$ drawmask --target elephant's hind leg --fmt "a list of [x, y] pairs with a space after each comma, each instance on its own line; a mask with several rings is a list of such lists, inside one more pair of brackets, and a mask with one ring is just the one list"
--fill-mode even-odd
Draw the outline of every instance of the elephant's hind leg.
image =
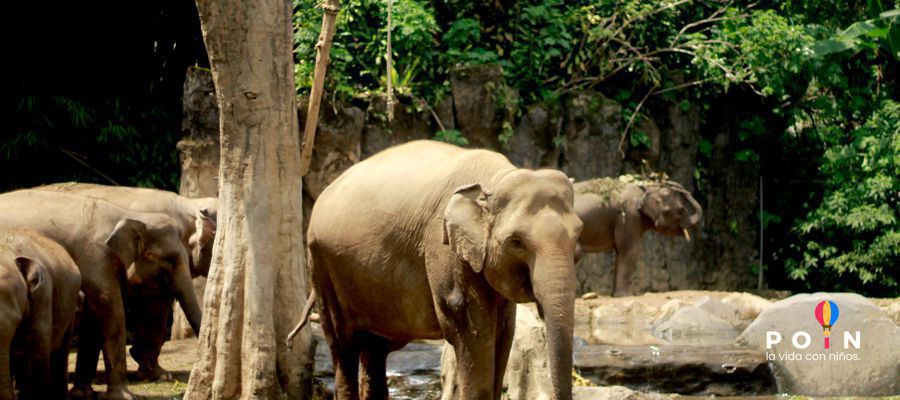
[[361, 399], [368, 400], [384, 400], [388, 398], [388, 391], [386, 379], [386, 359], [389, 351], [386, 345], [374, 337], [370, 338], [368, 337], [362, 340], [362, 348], [360, 360], [363, 369], [360, 381]]
[[386, 375], [386, 358], [390, 352], [401, 348], [407, 344], [404, 342], [393, 342], [385, 338], [375, 335], [367, 333], [362, 333], [356, 338], [360, 345], [361, 351], [360, 360], [363, 370], [360, 382], [361, 398], [365, 400], [386, 400], [388, 397], [388, 389]]
[[346, 318], [341, 312], [332, 291], [322, 290], [322, 287], [317, 287], [321, 307], [320, 320], [323, 332], [330, 349], [335, 373], [335, 400], [359, 400], [359, 392], [358, 379], [360, 350], [353, 340], [352, 334], [347, 332]]

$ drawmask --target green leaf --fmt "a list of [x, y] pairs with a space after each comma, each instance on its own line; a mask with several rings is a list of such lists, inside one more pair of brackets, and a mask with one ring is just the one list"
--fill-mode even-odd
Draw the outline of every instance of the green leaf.
[[815, 57], [822, 57], [829, 54], [841, 52], [855, 47], [854, 43], [846, 40], [832, 39], [825, 39], [817, 41], [813, 44], [812, 49]]

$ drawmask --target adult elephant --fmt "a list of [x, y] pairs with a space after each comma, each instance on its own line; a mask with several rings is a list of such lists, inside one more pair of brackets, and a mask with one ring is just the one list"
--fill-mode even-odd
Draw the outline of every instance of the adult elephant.
[[212, 197], [202, 198], [187, 198], [172, 192], [157, 189], [102, 185], [86, 183], [66, 182], [37, 187], [35, 190], [53, 191], [79, 195], [106, 201], [120, 207], [135, 211], [161, 213], [169, 216], [177, 222], [182, 230], [182, 242], [190, 255], [190, 268], [192, 276], [207, 276], [211, 262], [212, 249], [216, 230], [217, 199]]
[[[418, 338], [445, 338], [453, 345], [458, 360], [457, 383], [463, 398], [499, 399], [515, 323], [515, 303], [536, 301], [546, 324], [554, 399], [571, 399], [572, 347], [575, 290], [574, 251], [582, 224], [574, 213], [572, 184], [561, 171], [518, 169], [499, 153], [482, 150], [469, 150], [433, 141], [415, 141], [386, 150], [348, 169], [320, 195], [313, 209], [308, 232], [308, 247], [311, 272], [320, 307], [320, 320], [332, 353], [338, 399], [387, 398], [385, 363], [387, 354]], [[362, 393], [357, 383], [360, 361], [364, 370]]]
[[65, 399], [67, 388], [68, 351], [72, 331], [80, 304], [81, 277], [77, 267], [67, 252], [57, 243], [29, 228], [17, 228], [0, 234], [0, 395], [3, 400], [13, 398], [10, 365], [15, 366], [15, 377], [19, 400], [34, 399]]
[[[172, 217], [182, 229], [182, 243], [190, 255], [190, 267], [192, 276], [207, 276], [210, 267], [213, 244], [216, 230], [217, 198], [187, 198], [172, 192], [154, 189], [68, 182], [42, 186], [35, 189], [80, 195], [107, 201], [118, 206], [135, 211], [161, 213]], [[162, 276], [152, 281], [127, 285], [127, 316], [128, 330], [132, 333], [130, 353], [139, 366], [138, 373], [139, 378], [145, 380], [171, 379], [171, 375], [159, 365], [158, 359], [162, 347], [169, 336], [169, 322], [175, 293], [170, 280]]]
[[171, 276], [177, 297], [195, 330], [200, 328], [200, 308], [193, 290], [187, 252], [181, 242], [182, 234], [180, 226], [172, 218], [162, 214], [134, 212], [99, 200], [68, 194], [34, 190], [23, 190], [0, 195], [0, 230], [21, 226], [32, 228], [62, 245], [72, 257], [80, 269], [86, 302], [79, 334], [79, 352], [74, 385], [71, 394], [77, 397], [91, 395], [91, 386], [101, 348], [106, 362], [108, 396], [114, 398], [132, 398], [125, 382], [125, 320], [121, 281], [127, 281], [134, 284], [158, 278], [161, 273]]
[[579, 252], [593, 252], [616, 251], [613, 292], [615, 296], [631, 294], [630, 279], [640, 256], [640, 240], [645, 231], [652, 230], [668, 236], [683, 236], [690, 241], [687, 229], [695, 227], [702, 219], [702, 207], [683, 186], [660, 175], [649, 177], [628, 175], [618, 178], [599, 178], [575, 183], [575, 209], [584, 226], [579, 242]]

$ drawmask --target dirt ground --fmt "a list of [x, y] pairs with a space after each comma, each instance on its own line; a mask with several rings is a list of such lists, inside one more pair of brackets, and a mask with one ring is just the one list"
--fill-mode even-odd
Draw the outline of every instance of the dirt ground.
[[[175, 381], [141, 382], [135, 381], [135, 371], [139, 368], [131, 357], [127, 357], [129, 376], [129, 389], [135, 394], [144, 399], [161, 400], [180, 399], [185, 391], [191, 370], [197, 358], [196, 350], [198, 341], [195, 337], [181, 340], [169, 341], [164, 345], [159, 360], [162, 367], [172, 373]], [[101, 356], [98, 366], [98, 381], [103, 383], [105, 367]], [[76, 353], [72, 352], [69, 358], [70, 375], [75, 368]], [[106, 389], [106, 385], [95, 383], [93, 387], [95, 391], [103, 393]]]

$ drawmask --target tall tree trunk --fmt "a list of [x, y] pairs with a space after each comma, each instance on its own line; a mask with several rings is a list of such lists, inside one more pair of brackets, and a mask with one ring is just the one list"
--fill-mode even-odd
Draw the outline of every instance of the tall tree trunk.
[[192, 372], [184, 399], [309, 398], [312, 356], [311, 336], [308, 330], [295, 339], [293, 350], [286, 349], [285, 339], [305, 303], [306, 287], [302, 233], [300, 157], [292, 51], [291, 4], [284, 0], [265, 0], [250, 2], [231, 0], [197, 0], [204, 41], [209, 55], [220, 113], [221, 155], [219, 177], [219, 221], [213, 261], [207, 285], [199, 347], [199, 359]]

